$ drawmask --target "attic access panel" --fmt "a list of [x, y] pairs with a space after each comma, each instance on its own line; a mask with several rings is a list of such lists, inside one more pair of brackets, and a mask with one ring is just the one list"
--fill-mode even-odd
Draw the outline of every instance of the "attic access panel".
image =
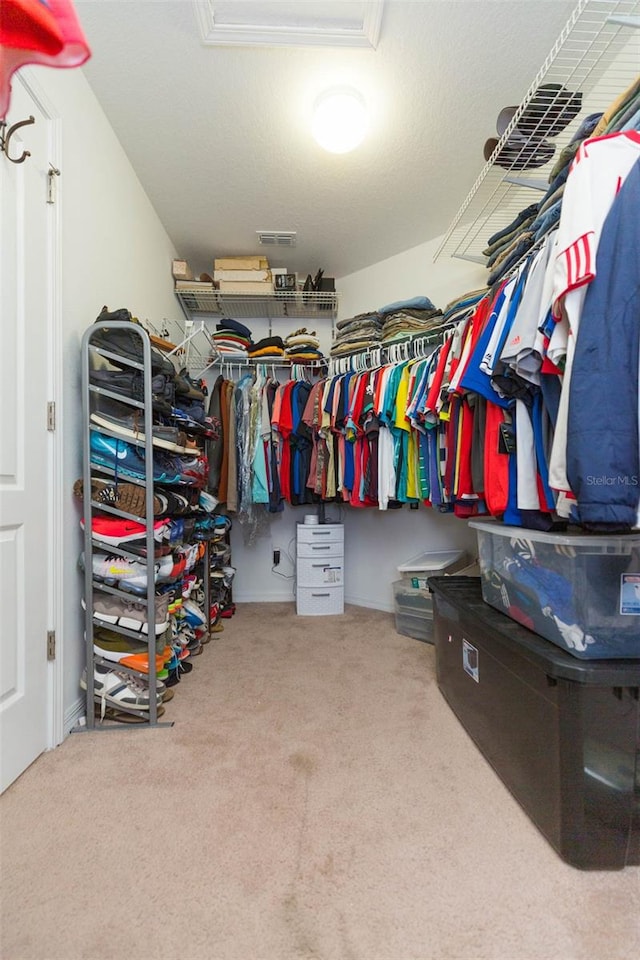
[[193, 0], [204, 45], [221, 45], [295, 46], [320, 45], [376, 48], [378, 40], [384, 0], [307, 0], [303, 3], [284, 0], [247, 0], [241, 3], [233, 0]]

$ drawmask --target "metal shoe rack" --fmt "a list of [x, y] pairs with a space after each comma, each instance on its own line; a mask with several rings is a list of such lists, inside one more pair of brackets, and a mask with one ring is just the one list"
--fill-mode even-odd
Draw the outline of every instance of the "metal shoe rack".
[[[155, 666], [157, 636], [155, 632], [155, 584], [154, 567], [156, 556], [154, 533], [153, 437], [152, 426], [153, 407], [151, 345], [147, 332], [140, 325], [129, 322], [111, 321], [89, 327], [82, 339], [83, 481], [85, 633], [87, 674], [86, 707], [86, 729], [122, 729], [120, 724], [102, 724], [95, 716], [94, 671], [97, 664], [126, 673], [148, 682], [149, 690], [148, 722], [138, 726], [172, 726], [172, 722], [161, 722], [158, 717], [157, 696], [158, 687]], [[94, 588], [130, 600], [132, 595], [103, 583], [95, 583], [93, 575], [93, 556], [96, 549], [124, 556], [147, 564], [147, 587], [145, 595], [135, 595], [135, 601], [147, 606], [147, 637], [149, 672], [144, 674], [104, 659], [94, 653], [94, 627], [100, 623], [94, 619]], [[144, 451], [145, 480], [126, 476], [126, 482], [144, 485], [146, 498], [145, 519], [91, 499], [91, 482], [94, 472], [114, 477], [114, 471], [91, 463], [91, 432], [96, 429], [91, 422], [91, 414], [98, 396], [110, 398], [140, 411], [145, 440], [136, 443], [140, 452]], [[143, 557], [121, 545], [115, 547], [92, 536], [92, 521], [96, 511], [144, 523], [146, 528], [145, 543], [147, 556]], [[137, 400], [90, 383], [90, 371], [97, 356], [113, 361], [120, 367], [141, 371], [143, 375], [143, 400]], [[143, 362], [120, 356], [92, 343], [96, 331], [123, 329], [141, 338]], [[207, 542], [204, 559], [204, 574], [205, 609], [210, 610], [209, 548]], [[110, 623], [109, 629], [141, 642], [145, 635]], [[140, 711], [120, 705], [117, 711], [141, 716]], [[122, 438], [101, 426], [99, 432], [118, 439]]]

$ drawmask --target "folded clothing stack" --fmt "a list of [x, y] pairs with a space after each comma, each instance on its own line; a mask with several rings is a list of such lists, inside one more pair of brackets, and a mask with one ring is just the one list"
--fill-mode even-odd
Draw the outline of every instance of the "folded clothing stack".
[[252, 358], [259, 358], [284, 357], [285, 353], [283, 339], [277, 335], [263, 338], [255, 343], [251, 342], [248, 347], [248, 356]]
[[297, 362], [311, 361], [323, 359], [323, 355], [319, 348], [320, 342], [314, 331], [308, 332], [306, 328], [300, 328], [287, 336], [284, 341], [286, 357], [291, 360]]
[[436, 307], [427, 296], [419, 296], [407, 300], [394, 302], [385, 306], [378, 311], [383, 318], [383, 324], [381, 336], [382, 342], [387, 344], [426, 334], [437, 328], [441, 322], [442, 311]]
[[378, 345], [382, 336], [383, 319], [378, 311], [358, 315], [336, 322], [336, 328], [338, 332], [333, 342], [330, 353], [332, 357], [345, 356]]
[[217, 351], [223, 355], [239, 357], [246, 357], [252, 340], [252, 333], [250, 329], [236, 320], [225, 318], [216, 325], [216, 331], [211, 337]]
[[488, 293], [488, 288], [480, 288], [460, 295], [454, 300], [447, 304], [443, 313], [442, 322], [448, 324], [455, 323], [464, 319], [472, 314], [477, 303]]

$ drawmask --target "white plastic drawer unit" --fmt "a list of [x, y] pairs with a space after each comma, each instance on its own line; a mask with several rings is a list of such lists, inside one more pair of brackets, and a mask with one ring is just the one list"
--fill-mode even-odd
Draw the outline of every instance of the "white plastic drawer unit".
[[344, 528], [342, 524], [298, 524], [297, 530], [296, 585], [296, 606], [298, 615], [323, 615], [340, 614], [344, 612]]
[[317, 559], [328, 558], [341, 558], [344, 554], [344, 546], [342, 541], [307, 542], [303, 541], [299, 541], [297, 545], [297, 558], [313, 558]]
[[339, 584], [343, 584], [344, 576], [343, 557], [328, 557], [320, 558], [299, 559], [297, 563], [297, 582], [300, 587], [333, 586]]
[[338, 614], [342, 614], [344, 610], [344, 597], [342, 585], [331, 587], [298, 587], [296, 597], [296, 611], [298, 615], [316, 616]]
[[297, 529], [297, 537], [298, 543], [307, 543], [314, 544], [330, 542], [344, 542], [344, 528], [342, 524], [326, 524], [322, 525], [298, 524]]
[[344, 553], [344, 527], [340, 524], [311, 525], [299, 524], [297, 530], [297, 557], [318, 559], [343, 557]]

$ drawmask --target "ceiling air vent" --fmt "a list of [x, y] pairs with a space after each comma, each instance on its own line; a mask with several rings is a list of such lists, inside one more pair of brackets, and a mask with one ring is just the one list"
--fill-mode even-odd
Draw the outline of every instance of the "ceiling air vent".
[[260, 244], [270, 246], [292, 247], [296, 245], [297, 232], [293, 231], [256, 231]]

